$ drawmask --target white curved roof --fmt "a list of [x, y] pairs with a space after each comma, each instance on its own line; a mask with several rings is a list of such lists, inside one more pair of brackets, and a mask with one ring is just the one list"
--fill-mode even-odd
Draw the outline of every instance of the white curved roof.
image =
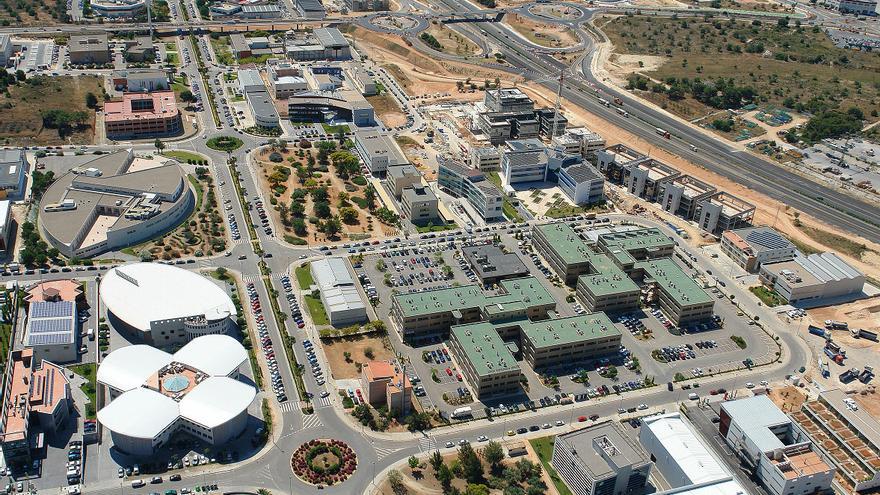
[[178, 404], [172, 399], [162, 394], [146, 388], [137, 388], [121, 395], [99, 411], [97, 415], [99, 421], [112, 432], [135, 438], [154, 438], [180, 416]]
[[226, 377], [211, 377], [200, 383], [179, 402], [180, 415], [196, 423], [209, 428], [213, 428], [225, 423], [247, 409], [256, 395], [256, 389], [237, 380]]
[[184, 269], [158, 263], [133, 263], [109, 270], [102, 279], [100, 287], [102, 300], [109, 310], [128, 324], [142, 331], [150, 331], [152, 321], [203, 315], [210, 320], [218, 320], [228, 316], [236, 315], [235, 306], [223, 289], [204, 276]]
[[106, 356], [102, 361], [97, 372], [97, 381], [117, 390], [128, 391], [142, 386], [149, 377], [172, 361], [172, 355], [148, 345], [132, 345], [115, 350]]
[[190, 366], [211, 376], [227, 376], [241, 366], [248, 358], [247, 352], [237, 340], [227, 335], [214, 334], [202, 336], [191, 341], [185, 345], [174, 354], [174, 361]]

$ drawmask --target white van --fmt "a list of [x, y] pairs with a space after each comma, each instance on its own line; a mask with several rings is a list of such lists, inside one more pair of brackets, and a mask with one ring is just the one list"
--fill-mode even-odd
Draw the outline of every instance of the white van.
[[142, 487], [146, 485], [146, 483], [144, 480], [140, 479], [132, 482], [132, 488], [138, 488]]
[[698, 399], [698, 395], [696, 393], [692, 392], [687, 397], [691, 400], [696, 400]]

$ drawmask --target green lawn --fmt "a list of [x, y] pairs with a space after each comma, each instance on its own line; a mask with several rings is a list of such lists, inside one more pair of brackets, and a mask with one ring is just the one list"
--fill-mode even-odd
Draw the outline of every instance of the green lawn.
[[200, 212], [201, 208], [203, 197], [204, 192], [201, 183], [192, 175], [188, 175], [189, 180], [195, 190], [196, 194], [196, 204], [194, 212]]
[[349, 126], [345, 124], [336, 125], [332, 125], [324, 123], [322, 126], [325, 133], [329, 134], [334, 135], [340, 132], [349, 132], [350, 130]]
[[572, 493], [564, 483], [560, 476], [550, 464], [553, 451], [554, 436], [549, 436], [528, 440], [540, 459], [543, 466], [552, 480], [557, 490], [560, 495], [572, 495]]
[[[506, 194], [502, 194], [503, 201], [502, 209], [505, 216], [510, 220], [514, 222], [521, 222], [524, 220], [518, 211], [510, 201]], [[503, 193], [502, 182], [500, 176], [497, 172], [491, 172], [486, 175], [487, 179], [494, 184], [499, 191]]]
[[450, 223], [438, 225], [427, 225], [416, 228], [419, 233], [439, 232], [456, 229], [459, 226], [455, 223], [450, 221]]
[[86, 419], [96, 419], [96, 375], [97, 365], [93, 363], [72, 366], [70, 370], [86, 379], [86, 382], [81, 386], [81, 390], [87, 395], [89, 402], [86, 406]]
[[763, 286], [750, 287], [749, 290], [765, 304], [769, 307], [773, 307], [788, 303], [785, 299], [773, 290]]
[[313, 279], [310, 272], [310, 264], [305, 264], [295, 269], [295, 274], [300, 287], [303, 290], [308, 290], [314, 283]]
[[183, 163], [187, 163], [191, 160], [194, 161], [199, 162], [203, 160], [207, 160], [205, 156], [195, 153], [187, 151], [175, 150], [169, 151], [163, 151], [162, 155], [175, 159]]
[[328, 325], [329, 321], [323, 304], [319, 298], [312, 297], [311, 295], [306, 295], [304, 298], [314, 324], [317, 325]]

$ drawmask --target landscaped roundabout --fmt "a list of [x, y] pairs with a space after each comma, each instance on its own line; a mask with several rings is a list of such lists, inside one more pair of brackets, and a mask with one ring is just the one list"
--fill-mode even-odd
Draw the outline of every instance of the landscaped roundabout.
[[307, 483], [315, 485], [332, 485], [344, 482], [355, 472], [357, 465], [357, 457], [353, 450], [345, 443], [336, 439], [325, 440], [315, 439], [302, 444], [294, 453], [291, 459], [291, 467], [298, 478]]

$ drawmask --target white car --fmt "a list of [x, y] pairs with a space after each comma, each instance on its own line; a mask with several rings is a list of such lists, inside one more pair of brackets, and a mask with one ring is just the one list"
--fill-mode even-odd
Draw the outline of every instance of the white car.
[[563, 426], [564, 424], [565, 423], [561, 420], [557, 420], [555, 423], [556, 426]]
[[641, 404], [639, 404], [638, 409], [640, 410], [644, 410], [648, 408], [648, 405], [643, 403]]
[[488, 441], [488, 437], [485, 436], [485, 435], [481, 435], [477, 437], [477, 439], [479, 442], [483, 442]]

